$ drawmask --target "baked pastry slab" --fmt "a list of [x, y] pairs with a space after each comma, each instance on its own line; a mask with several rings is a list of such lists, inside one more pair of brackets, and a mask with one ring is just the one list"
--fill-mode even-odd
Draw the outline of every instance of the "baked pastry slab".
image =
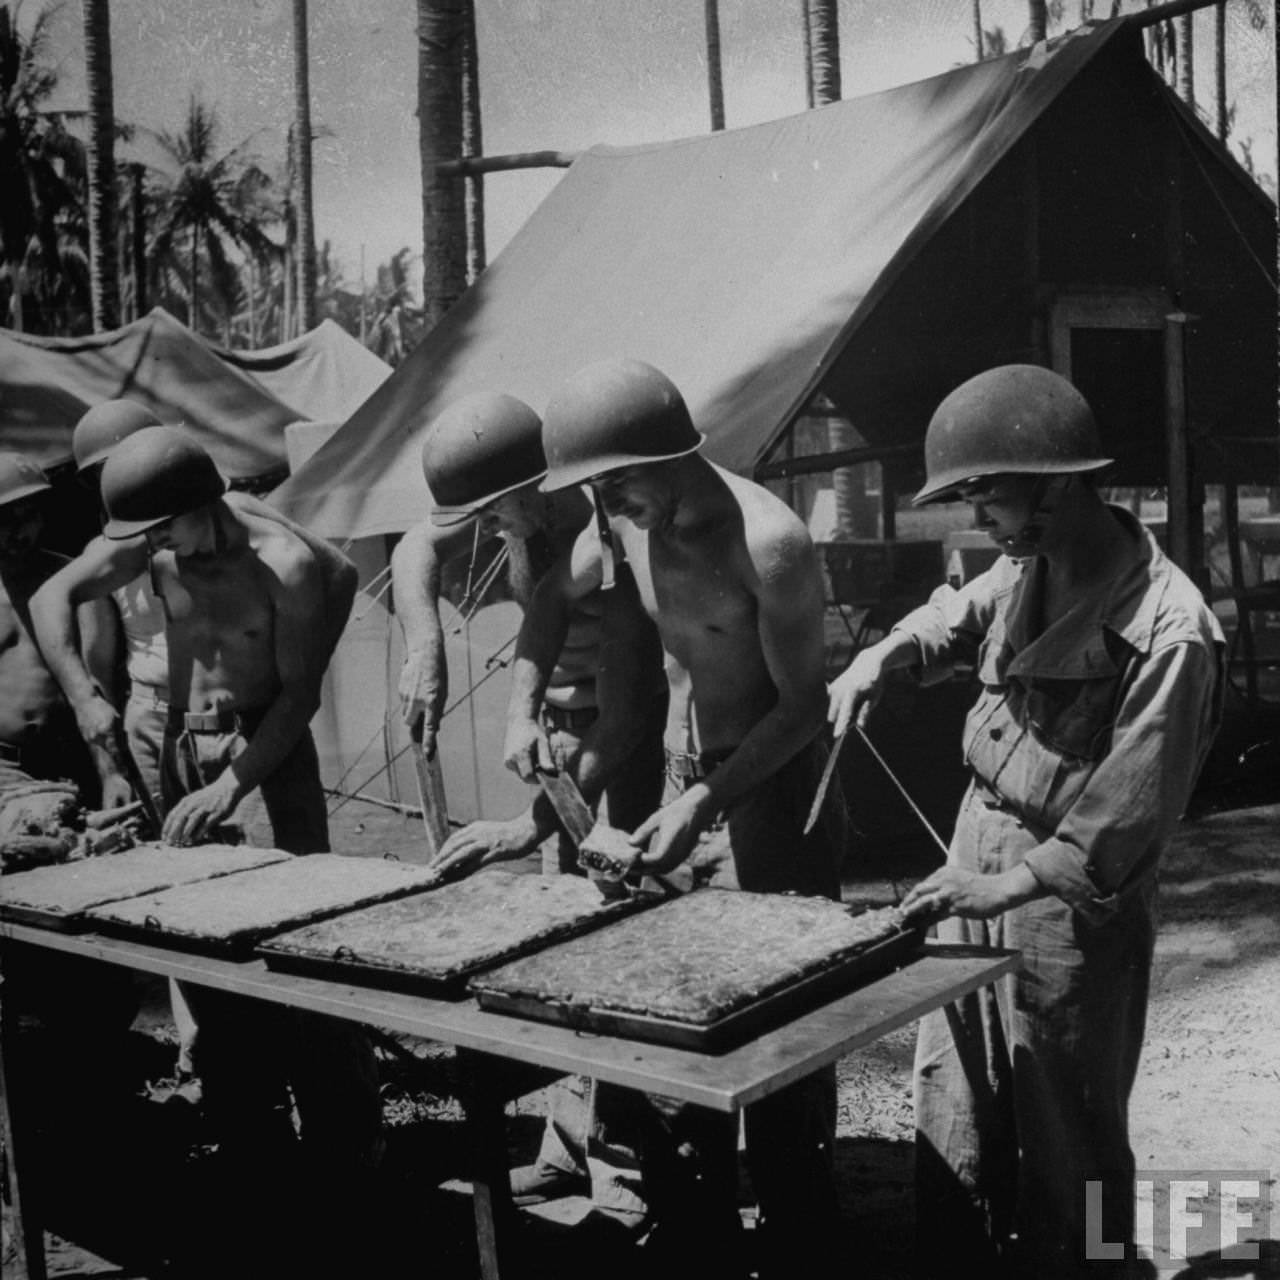
[[701, 889], [580, 938], [558, 944], [473, 978], [469, 984], [483, 1008], [663, 1043], [714, 1050], [779, 1023], [799, 1010], [900, 964], [919, 948], [924, 930], [904, 927], [897, 909], [884, 908], [853, 914], [839, 903], [819, 898], [713, 889]]
[[461, 994], [464, 978], [480, 970], [617, 919], [648, 904], [649, 900], [635, 897], [607, 900], [590, 879], [573, 875], [540, 876], [486, 869], [463, 880], [392, 902], [383, 903], [275, 936], [257, 948], [270, 968], [440, 995]]
[[388, 859], [316, 853], [205, 883], [184, 885], [93, 908], [86, 915], [93, 926], [166, 945], [221, 954], [243, 953], [268, 935], [377, 902], [400, 897], [439, 883], [438, 872]]
[[120, 852], [0, 876], [0, 918], [66, 931], [92, 927], [84, 913], [95, 907], [176, 886], [209, 880], [290, 860], [294, 856], [281, 850], [217, 844], [183, 847], [151, 842]]

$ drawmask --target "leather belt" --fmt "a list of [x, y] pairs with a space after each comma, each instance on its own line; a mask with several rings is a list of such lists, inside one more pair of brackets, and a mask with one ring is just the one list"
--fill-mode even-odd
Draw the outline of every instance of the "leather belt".
[[667, 775], [673, 780], [679, 782], [691, 782], [705, 779], [732, 754], [734, 748], [698, 753], [683, 753], [664, 748]]
[[593, 706], [576, 708], [563, 708], [544, 703], [541, 713], [545, 726], [551, 729], [567, 732], [580, 733], [589, 727], [598, 717], [598, 708]]

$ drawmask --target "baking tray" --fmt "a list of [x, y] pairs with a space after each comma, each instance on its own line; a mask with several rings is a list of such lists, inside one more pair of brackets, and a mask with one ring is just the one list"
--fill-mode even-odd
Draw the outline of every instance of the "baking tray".
[[[903, 926], [894, 918], [882, 935], [860, 943], [850, 917], [836, 902], [700, 889], [687, 899], [660, 906], [646, 920], [643, 935], [634, 923], [617, 925], [471, 979], [470, 987], [482, 1009], [593, 1032], [718, 1053], [896, 968], [918, 952], [926, 931], [922, 925]], [[686, 1003], [684, 1014], [641, 1011], [646, 979], [654, 985], [653, 1005]], [[617, 988], [616, 973], [636, 972], [636, 987]], [[610, 996], [591, 988], [594, 974], [604, 973], [603, 987], [615, 986]], [[656, 963], [645, 973], [644, 956], [651, 937]], [[742, 974], [740, 956], [752, 954]], [[769, 936], [778, 940], [778, 951], [768, 945]]]
[[447, 998], [464, 996], [466, 980], [478, 972], [604, 925], [661, 900], [650, 896], [606, 900], [590, 880], [575, 875], [541, 876], [490, 870], [433, 890], [351, 912], [267, 939], [256, 950], [273, 970]]
[[86, 914], [92, 908], [159, 890], [240, 873], [292, 859], [293, 855], [280, 850], [224, 845], [181, 847], [149, 842], [124, 851], [0, 876], [0, 918], [62, 932], [78, 932], [94, 927]]
[[87, 916], [94, 928], [164, 946], [240, 959], [268, 935], [413, 893], [441, 883], [437, 872], [393, 860], [319, 853], [296, 857], [290, 861], [199, 884], [184, 885], [91, 909]]

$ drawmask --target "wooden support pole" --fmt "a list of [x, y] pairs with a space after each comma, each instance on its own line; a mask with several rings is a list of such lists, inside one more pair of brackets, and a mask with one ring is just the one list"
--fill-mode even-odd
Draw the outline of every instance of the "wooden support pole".
[[1167, 485], [1167, 535], [1169, 556], [1194, 580], [1198, 578], [1199, 566], [1192, 563], [1192, 486], [1185, 389], [1185, 327], [1188, 316], [1181, 311], [1166, 315], [1164, 348], [1165, 360], [1165, 402]]
[[493, 172], [542, 167], [569, 167], [577, 157], [577, 153], [549, 150], [496, 156], [474, 156], [439, 162], [435, 167], [436, 174], [442, 177], [467, 178]]

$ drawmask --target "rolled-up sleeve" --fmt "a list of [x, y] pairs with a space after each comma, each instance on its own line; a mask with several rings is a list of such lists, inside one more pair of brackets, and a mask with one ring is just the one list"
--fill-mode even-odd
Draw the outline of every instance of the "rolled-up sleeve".
[[1094, 922], [1105, 920], [1118, 908], [1121, 893], [1153, 866], [1161, 847], [1184, 810], [1213, 737], [1219, 717], [1219, 655], [1210, 647], [1190, 641], [1171, 644], [1144, 656], [1119, 708], [1109, 749], [1051, 835], [1026, 855], [1026, 865], [1046, 888]]

